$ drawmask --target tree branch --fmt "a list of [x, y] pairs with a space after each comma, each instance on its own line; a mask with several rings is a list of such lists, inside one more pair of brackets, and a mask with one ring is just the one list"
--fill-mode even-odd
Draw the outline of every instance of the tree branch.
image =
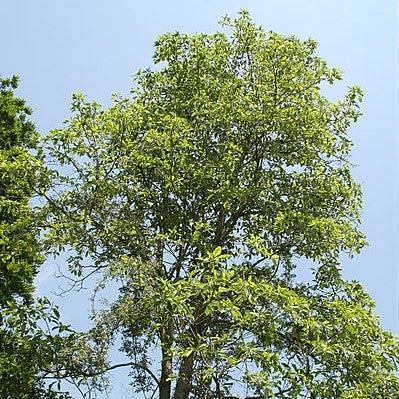
[[85, 377], [92, 377], [100, 375], [115, 369], [123, 367], [131, 366], [139, 368], [143, 370], [149, 374], [157, 384], [159, 387], [159, 381], [158, 379], [152, 371], [147, 367], [139, 363], [135, 362], [126, 362], [128, 363], [123, 363], [114, 365], [107, 368], [103, 370], [91, 373], [82, 372], [81, 374]]

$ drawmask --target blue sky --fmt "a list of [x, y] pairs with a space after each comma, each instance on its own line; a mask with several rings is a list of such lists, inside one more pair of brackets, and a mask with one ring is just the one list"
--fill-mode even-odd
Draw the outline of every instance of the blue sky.
[[[303, 38], [314, 37], [319, 43], [319, 54], [333, 66], [338, 66], [345, 72], [343, 83], [328, 94], [335, 96], [343, 92], [348, 84], [359, 84], [365, 92], [363, 107], [364, 116], [350, 131], [354, 146], [352, 161], [357, 165], [354, 173], [363, 188], [364, 196], [363, 228], [370, 244], [360, 255], [351, 260], [343, 259], [344, 272], [348, 277], [360, 280], [377, 303], [377, 311], [385, 328], [399, 332], [399, 279], [397, 211], [398, 144], [396, 136], [398, 130], [397, 109], [399, 104], [395, 71], [395, 45], [399, 42], [397, 8], [395, 0], [302, 0], [267, 0], [249, 1], [227, 0], [212, 1], [172, 0], [165, 1], [101, 0], [1, 0], [0, 5], [1, 22], [0, 27], [0, 75], [18, 74], [21, 78], [20, 96], [25, 97], [34, 111], [33, 120], [41, 133], [60, 126], [70, 113], [69, 106], [72, 92], [82, 92], [92, 99], [108, 105], [112, 93], [119, 92], [127, 94], [132, 84], [132, 76], [137, 69], [150, 66], [154, 40], [160, 34], [168, 31], [211, 32], [217, 29], [217, 21], [225, 14], [235, 15], [240, 8], [247, 8], [257, 23], [283, 34], [295, 34]], [[83, 300], [87, 297], [85, 292], [54, 301], [61, 302], [67, 321], [78, 320], [83, 326], [86, 312]], [[50, 263], [42, 271], [37, 280], [39, 292], [48, 295], [59, 283], [52, 278], [53, 267]]]

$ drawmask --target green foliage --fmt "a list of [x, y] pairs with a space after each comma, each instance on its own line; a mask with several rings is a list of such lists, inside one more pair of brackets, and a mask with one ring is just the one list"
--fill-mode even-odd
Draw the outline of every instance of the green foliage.
[[0, 398], [5, 399], [71, 399], [70, 394], [62, 391], [60, 383], [61, 378], [54, 378], [52, 371], [54, 367], [59, 367], [62, 356], [60, 352], [64, 346], [73, 342], [71, 333], [67, 338], [61, 337], [55, 330], [60, 333], [70, 330], [60, 322], [58, 310], [44, 298], [39, 298], [34, 305], [26, 306], [11, 304], [1, 312], [2, 324], [0, 332]]
[[[33, 300], [33, 280], [39, 266], [43, 259], [39, 242], [37, 220], [29, 204], [34, 192], [40, 186], [42, 163], [34, 153], [38, 137], [33, 125], [27, 118], [30, 113], [23, 100], [15, 97], [14, 91], [17, 87], [18, 79], [14, 77], [10, 79], [0, 79], [0, 399], [65, 399], [70, 397], [60, 389], [51, 389], [45, 383], [45, 377], [49, 378], [54, 367], [59, 368], [62, 357], [59, 352], [73, 335], [69, 334], [68, 339], [58, 334], [69, 330], [59, 320], [58, 310], [45, 299]], [[63, 358], [63, 365], [68, 363]]]
[[[394, 397], [399, 391], [399, 382], [394, 373], [399, 344], [390, 333], [381, 331], [378, 321], [373, 312], [373, 303], [359, 284], [342, 282], [333, 290], [314, 290], [312, 286], [300, 287], [287, 287], [254, 275], [241, 267], [214, 266], [208, 272], [203, 282], [193, 276], [174, 282], [164, 279], [160, 280], [160, 290], [153, 293], [152, 308], [164, 310], [160, 325], [167, 320], [176, 326], [172, 351], [175, 357], [186, 358], [195, 352], [197, 363], [201, 365], [201, 380], [197, 383], [197, 387], [215, 378], [221, 383], [238, 376], [263, 397], [287, 397], [294, 398], [307, 397], [330, 398], [377, 398]], [[197, 322], [197, 302], [202, 303], [203, 317], [212, 321], [200, 335], [193, 334], [189, 327]], [[182, 319], [186, 320], [186, 324], [181, 324]]]
[[[316, 41], [282, 36], [256, 27], [245, 11], [235, 21], [225, 17], [223, 25], [230, 29], [230, 37], [223, 33], [190, 35], [178, 33], [165, 34], [156, 41], [154, 59], [157, 69], [138, 72], [132, 98], [115, 97], [108, 110], [78, 94], [73, 97], [71, 118], [63, 129], [53, 130], [46, 139], [48, 162], [57, 166], [48, 170], [47, 206], [42, 210], [48, 218], [47, 245], [57, 253], [70, 248], [69, 270], [81, 279], [97, 271], [102, 273], [101, 288], [110, 282], [120, 285], [120, 296], [94, 316], [93, 340], [106, 349], [119, 335], [123, 350], [132, 360], [132, 384], [141, 392], [158, 389], [160, 399], [221, 398], [234, 392], [241, 383], [261, 398], [397, 398], [398, 382], [395, 372], [399, 354], [397, 340], [380, 328], [370, 299], [357, 283], [343, 281], [338, 262], [341, 253], [356, 254], [367, 243], [359, 228], [361, 190], [350, 174], [348, 128], [360, 115], [361, 89], [352, 86], [342, 100], [333, 102], [322, 95], [321, 86], [341, 79], [341, 73], [316, 55]], [[154, 352], [161, 361], [154, 365]]]
[[29, 205], [29, 200], [33, 193], [31, 186], [36, 178], [37, 161], [28, 151], [34, 147], [38, 137], [33, 125], [27, 118], [30, 113], [23, 100], [15, 97], [13, 91], [17, 86], [17, 77], [10, 79], [0, 79], [0, 249], [0, 309], [18, 296], [28, 300], [33, 290], [32, 284], [37, 265], [42, 261], [40, 254], [31, 212]]

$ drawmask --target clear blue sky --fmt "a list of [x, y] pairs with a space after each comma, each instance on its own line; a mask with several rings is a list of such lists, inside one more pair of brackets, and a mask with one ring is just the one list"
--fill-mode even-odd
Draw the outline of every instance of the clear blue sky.
[[[227, 13], [233, 15], [241, 8], [247, 8], [257, 23], [280, 33], [297, 35], [304, 38], [311, 36], [319, 41], [319, 54], [333, 66], [337, 66], [345, 71], [344, 82], [333, 94], [341, 93], [347, 84], [359, 84], [365, 91], [364, 116], [351, 130], [351, 136], [355, 144], [352, 161], [358, 165], [354, 173], [364, 190], [363, 228], [370, 244], [356, 259], [343, 261], [345, 275], [361, 281], [375, 300], [384, 327], [399, 332], [398, 253], [399, 243], [397, 221], [398, 142], [396, 138], [398, 127], [395, 101], [395, 45], [399, 42], [396, 2], [392, 0], [302, 0], [260, 0], [256, 1], [220, 0], [173, 0], [159, 1], [109, 0], [0, 0], [0, 75], [18, 74], [21, 78], [20, 96], [25, 97], [34, 111], [33, 119], [39, 131], [44, 132], [59, 126], [69, 115], [69, 105], [72, 93], [78, 91], [104, 104], [108, 104], [113, 92], [128, 94], [134, 72], [139, 68], [150, 66], [154, 39], [165, 31], [210, 32], [217, 29], [217, 21]], [[63, 300], [64, 314], [68, 321], [79, 320], [83, 323], [86, 306], [80, 303], [85, 294]], [[39, 293], [49, 293], [57, 284], [51, 276], [51, 266], [47, 265], [38, 277]]]

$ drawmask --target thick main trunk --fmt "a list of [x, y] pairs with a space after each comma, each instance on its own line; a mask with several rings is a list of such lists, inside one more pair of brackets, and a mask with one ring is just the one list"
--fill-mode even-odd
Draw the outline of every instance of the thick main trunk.
[[191, 382], [193, 373], [194, 359], [194, 354], [192, 354], [182, 360], [176, 384], [176, 387], [173, 399], [187, 399], [189, 395], [191, 388]]
[[159, 383], [159, 399], [171, 399], [171, 382], [170, 378], [172, 373], [172, 358], [170, 350], [170, 346], [173, 339], [173, 331], [172, 326], [169, 322], [165, 327], [161, 328], [159, 332], [160, 336], [161, 344], [161, 375]]
[[[159, 399], [171, 399], [171, 382], [170, 378], [172, 371], [172, 360], [170, 352], [170, 344], [173, 340], [173, 331], [172, 327], [169, 322], [167, 325], [161, 328], [159, 332], [159, 336], [161, 343], [161, 376], [159, 382]], [[164, 274], [163, 263], [164, 243], [162, 239], [159, 239], [157, 243], [156, 256], [157, 263], [158, 267], [158, 274], [163, 277]], [[161, 226], [158, 231], [162, 232]]]
[[162, 348], [162, 357], [161, 372], [161, 376], [159, 384], [159, 399], [171, 399], [171, 382], [172, 381], [168, 380], [172, 372], [172, 360], [166, 350]]

